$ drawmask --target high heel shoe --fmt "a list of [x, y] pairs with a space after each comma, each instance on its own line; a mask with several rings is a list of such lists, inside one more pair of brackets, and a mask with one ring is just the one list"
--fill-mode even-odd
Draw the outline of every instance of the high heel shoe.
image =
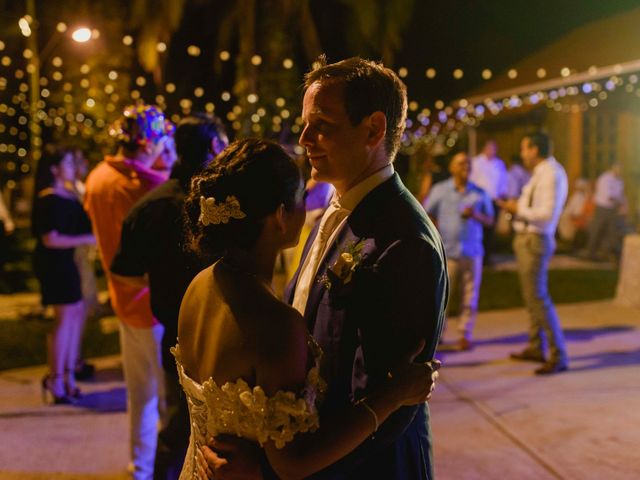
[[52, 404], [57, 405], [67, 405], [73, 403], [71, 399], [67, 394], [59, 396], [55, 394], [51, 385], [51, 382], [60, 376], [46, 374], [43, 378], [41, 382], [42, 396], [43, 402], [47, 404], [47, 391], [52, 398]]
[[64, 387], [65, 387], [66, 396], [73, 400], [77, 400], [82, 397], [82, 393], [80, 389], [76, 386], [73, 378], [74, 372], [67, 370], [65, 373]]

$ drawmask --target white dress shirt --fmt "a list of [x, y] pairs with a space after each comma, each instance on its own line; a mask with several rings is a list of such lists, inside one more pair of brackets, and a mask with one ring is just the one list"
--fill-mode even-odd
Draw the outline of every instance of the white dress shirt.
[[517, 232], [531, 232], [541, 234], [554, 235], [564, 205], [567, 198], [568, 188], [567, 176], [563, 167], [552, 157], [548, 157], [537, 165], [533, 170], [531, 179], [525, 186], [517, 203], [517, 214], [512, 227]]
[[506, 195], [508, 180], [506, 167], [502, 159], [497, 157], [489, 158], [484, 154], [480, 154], [473, 159], [469, 180], [484, 190], [493, 201]]
[[598, 177], [596, 184], [595, 191], [594, 201], [596, 205], [605, 208], [614, 208], [624, 201], [624, 184], [622, 179], [610, 171], [606, 171]]
[[356, 185], [339, 197], [335, 195], [320, 221], [319, 230], [301, 268], [295, 290], [293, 302], [293, 307], [304, 315], [309, 294], [311, 290], [313, 280], [324, 257], [345, 223], [349, 215], [369, 192], [393, 176], [394, 172], [393, 166], [389, 164]]

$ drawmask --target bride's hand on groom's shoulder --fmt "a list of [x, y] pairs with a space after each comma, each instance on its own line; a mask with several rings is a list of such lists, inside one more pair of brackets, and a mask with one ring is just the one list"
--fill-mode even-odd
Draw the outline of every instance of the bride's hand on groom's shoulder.
[[419, 404], [429, 400], [435, 388], [441, 365], [440, 361], [435, 359], [431, 361], [423, 363], [415, 363], [414, 361], [421, 353], [425, 345], [425, 340], [421, 339], [414, 350], [406, 355], [396, 368], [388, 373], [389, 385], [389, 389], [393, 394], [397, 395], [397, 401], [399, 406], [406, 406]]
[[223, 435], [210, 440], [208, 445], [201, 447], [200, 455], [197, 455], [198, 461], [198, 472], [199, 480], [259, 480], [263, 479], [260, 461], [259, 447], [255, 443], [236, 437]]

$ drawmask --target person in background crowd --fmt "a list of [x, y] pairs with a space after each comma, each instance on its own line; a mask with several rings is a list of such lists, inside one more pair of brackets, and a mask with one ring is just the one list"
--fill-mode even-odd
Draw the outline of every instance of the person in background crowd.
[[626, 201], [624, 193], [624, 183], [621, 177], [621, 167], [619, 163], [613, 163], [610, 168], [599, 176], [596, 182], [594, 197], [595, 207], [593, 218], [589, 227], [588, 238], [585, 254], [588, 258], [596, 260], [608, 260], [620, 250], [619, 217], [621, 210], [626, 207]]
[[[92, 378], [95, 371], [95, 366], [83, 360], [81, 352], [82, 340], [86, 319], [94, 315], [100, 306], [98, 298], [97, 284], [95, 272], [95, 263], [97, 256], [97, 248], [95, 244], [92, 245], [81, 245], [76, 247], [74, 257], [80, 275], [81, 285], [86, 315], [83, 317], [84, 321], [81, 327], [81, 334], [78, 339], [77, 352], [77, 363], [75, 369], [75, 376], [77, 380], [82, 380]], [[73, 186], [81, 204], [84, 203], [84, 197], [86, 190], [84, 182], [87, 176], [89, 169], [89, 163], [80, 148], [73, 148], [74, 160], [76, 174], [76, 178]]]
[[[543, 132], [535, 132], [525, 136], [521, 142], [521, 155], [525, 166], [532, 171], [531, 179], [524, 188], [518, 200], [501, 201], [501, 207], [513, 215], [515, 235], [513, 246], [516, 257], [522, 293], [530, 318], [530, 324], [528, 344], [523, 351], [511, 354], [511, 359], [544, 363], [534, 372], [539, 375], [552, 374], [568, 370], [568, 358], [562, 328], [548, 289], [548, 266], [555, 249], [555, 235], [558, 221], [567, 197], [567, 177], [563, 168], [552, 155], [551, 139]], [[546, 357], [547, 346], [550, 356]]]
[[120, 242], [123, 221], [133, 205], [147, 193], [165, 181], [166, 177], [152, 168], [173, 132], [173, 125], [165, 119], [164, 115], [157, 107], [146, 105], [126, 107], [121, 119], [110, 129], [110, 133], [119, 139], [119, 148], [115, 156], [108, 156], [87, 176], [85, 204], [92, 220], [113, 307], [120, 321], [120, 342], [125, 382], [127, 387], [130, 425], [130, 450], [134, 480], [147, 480], [152, 478], [157, 438], [157, 428], [160, 412], [163, 408], [163, 391], [164, 381], [160, 355], [160, 346], [164, 327], [154, 318], [151, 310], [148, 289], [130, 285], [111, 275], [109, 269]]
[[472, 337], [477, 313], [479, 294], [482, 276], [483, 247], [482, 243], [483, 227], [490, 226], [494, 220], [493, 205], [488, 195], [480, 188], [469, 181], [471, 162], [466, 152], [456, 152], [451, 158], [449, 168], [451, 178], [434, 186], [424, 206], [426, 211], [435, 220], [444, 243], [449, 277], [452, 292], [459, 292], [461, 299], [460, 312], [457, 324], [459, 339], [455, 344], [441, 344], [439, 350], [457, 350], [464, 351], [473, 348]]
[[558, 226], [558, 234], [560, 239], [570, 244], [573, 250], [583, 245], [586, 239], [587, 228], [593, 216], [595, 206], [589, 181], [583, 178], [577, 178], [574, 183], [573, 193], [569, 197], [566, 205], [561, 215]]
[[[0, 190], [0, 280], [4, 281], [4, 266], [8, 259], [10, 245], [9, 238], [13, 233], [15, 229], [15, 225], [9, 211], [6, 206], [4, 200], [4, 196]], [[7, 282], [7, 287], [9, 287], [9, 283]]]
[[228, 142], [224, 127], [217, 118], [202, 113], [185, 118], [177, 125], [175, 139], [179, 160], [174, 166], [170, 179], [144, 196], [129, 212], [124, 221], [119, 248], [111, 264], [111, 275], [124, 282], [144, 288], [148, 285], [150, 291], [151, 311], [164, 327], [162, 342], [162, 361], [166, 388], [167, 416], [159, 433], [153, 477], [158, 480], [178, 479], [189, 441], [189, 415], [185, 399], [180, 386], [174, 357], [169, 350], [177, 343], [178, 315], [182, 298], [193, 277], [208, 265], [186, 251], [183, 239], [183, 204], [190, 187], [191, 179], [207, 166], [214, 157], [224, 149]]
[[531, 173], [523, 166], [521, 158], [519, 154], [511, 155], [511, 162], [507, 171], [507, 185], [506, 190], [504, 193], [505, 198], [518, 199], [525, 185], [527, 184], [531, 177]]
[[[492, 140], [488, 140], [484, 145], [482, 153], [473, 159], [471, 172], [470, 181], [485, 191], [494, 203], [494, 221], [498, 215], [500, 210], [496, 200], [505, 198], [507, 192], [508, 180], [507, 171], [504, 161], [497, 156], [497, 146], [496, 142]], [[484, 227], [483, 239], [484, 249], [484, 264], [489, 266], [492, 262], [492, 258], [494, 243], [495, 221], [490, 226]]]
[[168, 137], [165, 143], [164, 148], [154, 163], [152, 167], [155, 170], [162, 173], [167, 179], [171, 176], [172, 169], [178, 158], [176, 150], [176, 143], [173, 137]]
[[79, 246], [95, 244], [90, 221], [74, 191], [75, 171], [74, 155], [72, 150], [47, 148], [39, 163], [36, 172], [35, 196], [32, 214], [32, 231], [37, 240], [34, 256], [34, 272], [39, 281], [43, 305], [52, 305], [55, 313], [55, 322], [53, 333], [48, 336], [48, 358], [49, 372], [42, 380], [43, 395], [47, 391], [51, 394], [54, 404], [70, 404], [81, 395], [75, 383], [74, 371], [77, 364], [78, 350], [86, 313], [81, 290], [81, 280], [74, 258], [74, 249]]

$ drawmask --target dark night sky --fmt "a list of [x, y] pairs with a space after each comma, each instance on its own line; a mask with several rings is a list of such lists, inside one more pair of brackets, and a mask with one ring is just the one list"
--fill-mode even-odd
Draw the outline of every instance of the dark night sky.
[[[481, 71], [485, 68], [491, 69], [494, 75], [507, 69], [509, 65], [578, 27], [587, 23], [640, 6], [640, 0], [416, 0], [411, 22], [404, 36], [402, 49], [397, 55], [395, 67], [406, 66], [409, 70], [409, 76], [404, 80], [408, 84], [410, 96], [422, 103], [440, 98], [444, 100], [460, 96], [482, 82]], [[339, 24], [330, 7], [334, 0], [319, 0], [314, 11], [319, 13], [323, 40], [327, 46], [327, 52], [332, 59], [355, 53], [344, 51], [343, 35], [338, 30], [345, 27]], [[432, 66], [439, 72], [434, 80], [428, 80], [425, 76], [425, 69]], [[460, 80], [454, 80], [450, 73], [456, 68], [462, 68], [466, 75]]]
[[[481, 71], [488, 67], [496, 75], [505, 70], [514, 62], [559, 38], [578, 26], [640, 6], [640, 0], [415, 0], [411, 20], [403, 36], [403, 46], [396, 56], [393, 68], [406, 67], [410, 74], [404, 79], [408, 86], [410, 99], [416, 100], [422, 105], [432, 104], [435, 99], [449, 100], [457, 98], [482, 83]], [[216, 42], [222, 13], [234, 0], [217, 1], [193, 0], [188, 2], [181, 26], [173, 35], [167, 64], [165, 68], [165, 81], [174, 81], [178, 86], [177, 98], [192, 93], [194, 85], [204, 85], [207, 90], [218, 92], [232, 89], [232, 61], [226, 65], [221, 75], [214, 75], [211, 66], [220, 49]], [[375, 52], [349, 51], [347, 40], [349, 29], [353, 27], [353, 13], [339, 0], [311, 0], [312, 13], [318, 28], [322, 46], [331, 62], [356, 54], [378, 59], [380, 54]], [[184, 53], [188, 44], [202, 45], [203, 54], [199, 59], [188, 58]], [[437, 78], [430, 80], [425, 77], [425, 69], [433, 66], [437, 71]], [[456, 68], [464, 69], [464, 77], [459, 80], [452, 79], [452, 71]], [[296, 60], [304, 64], [308, 61], [300, 54]], [[383, 3], [390, 0], [369, 0]]]

